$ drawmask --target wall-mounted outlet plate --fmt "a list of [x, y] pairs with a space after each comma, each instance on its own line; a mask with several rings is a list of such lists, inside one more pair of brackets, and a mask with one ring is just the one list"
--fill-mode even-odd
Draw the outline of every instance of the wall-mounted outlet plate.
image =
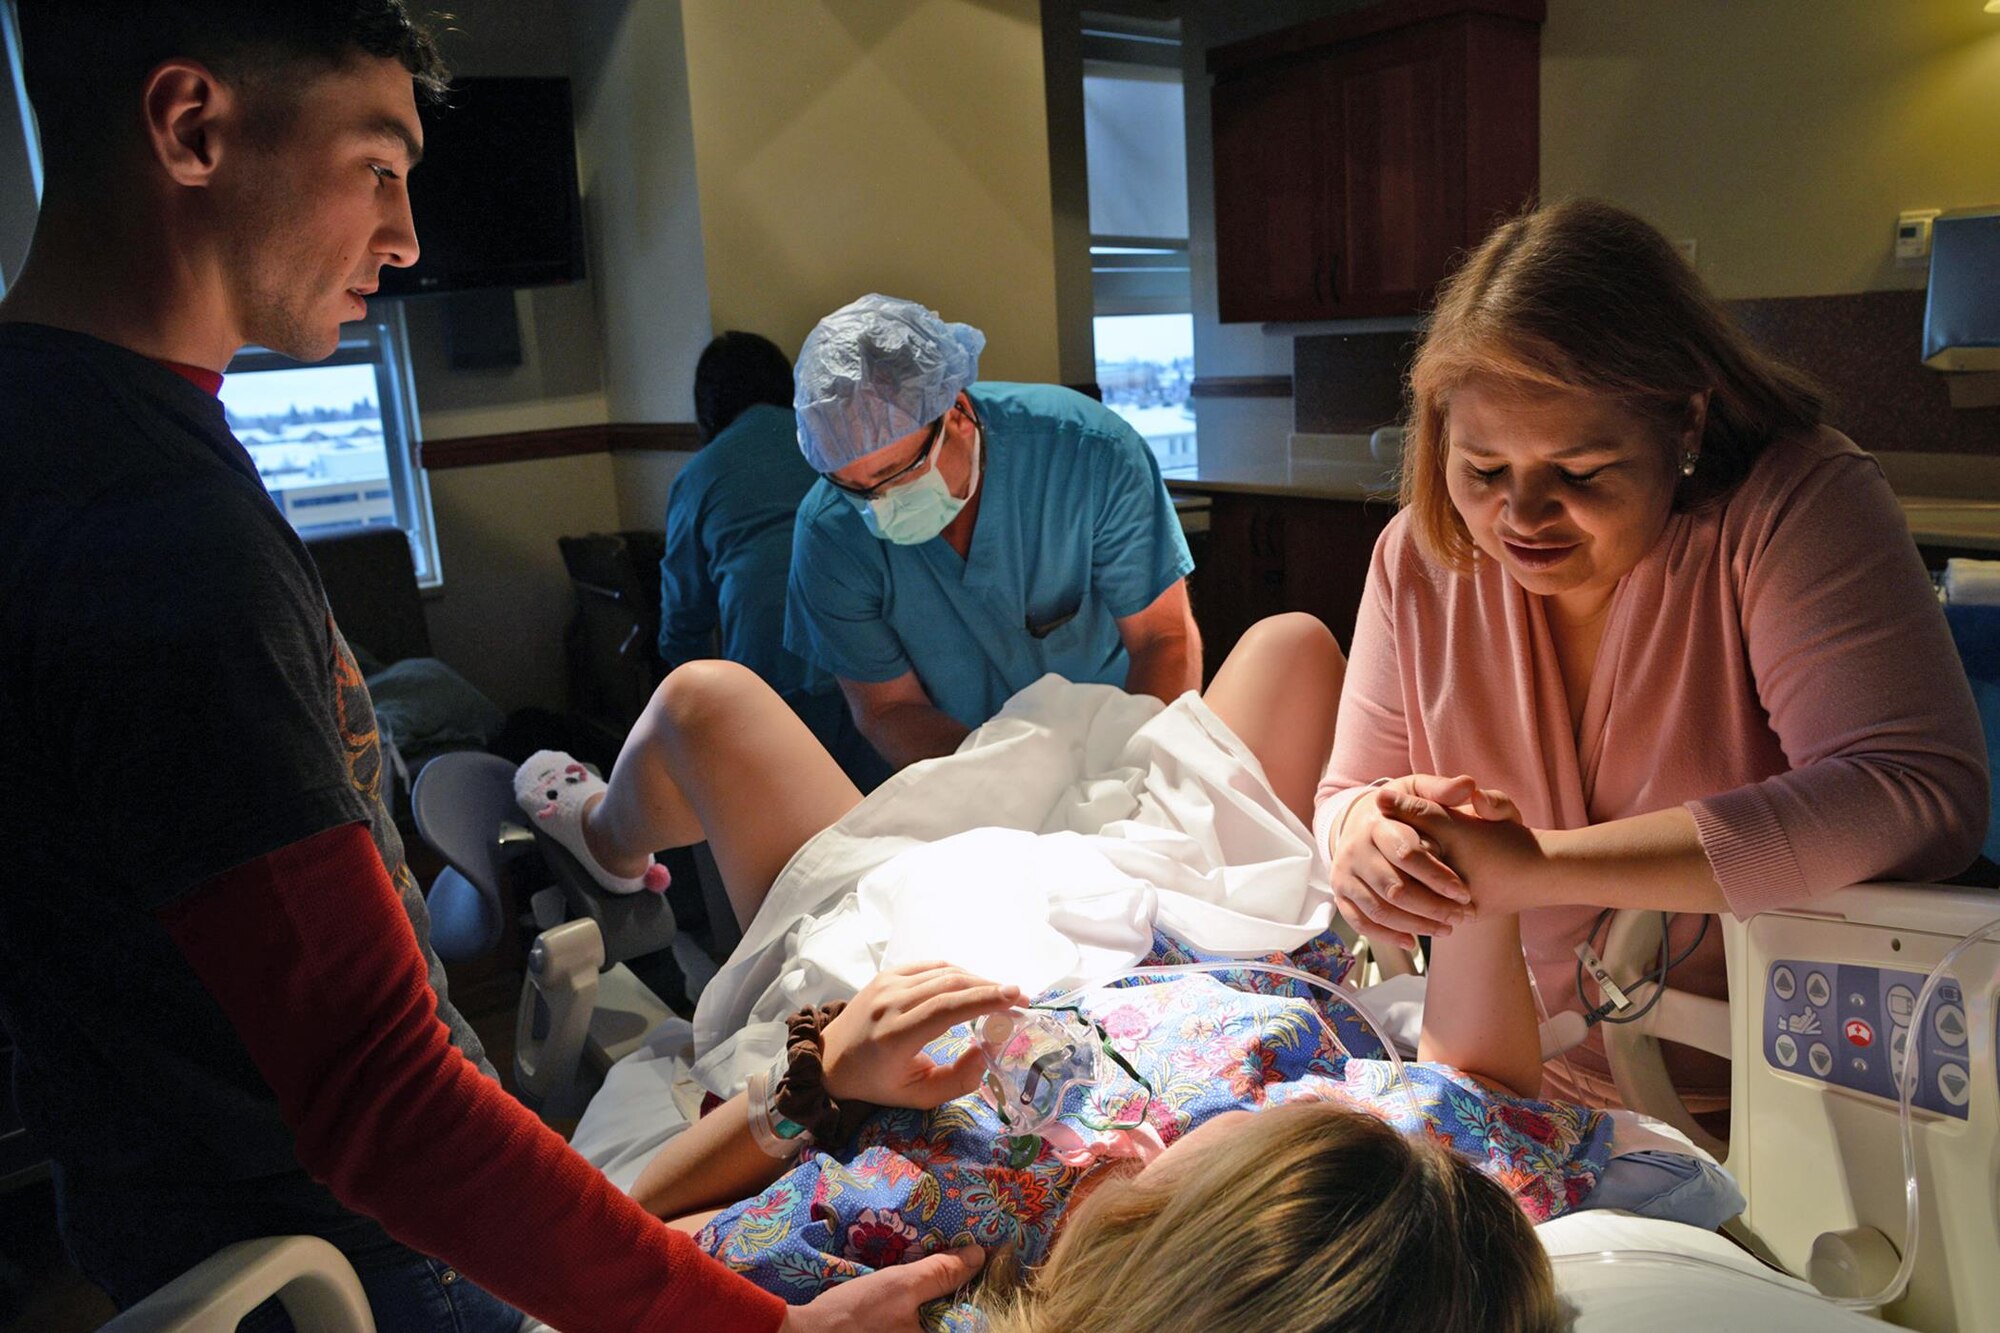
[[1939, 215], [1939, 209], [1917, 209], [1900, 212], [1896, 228], [1894, 251], [1898, 267], [1919, 267], [1928, 263], [1932, 246], [1932, 223]]

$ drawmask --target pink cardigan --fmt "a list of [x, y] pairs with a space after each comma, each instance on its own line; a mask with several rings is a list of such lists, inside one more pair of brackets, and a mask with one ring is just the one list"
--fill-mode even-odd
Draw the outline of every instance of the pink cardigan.
[[[1701, 512], [1674, 514], [1658, 543], [1618, 585], [1576, 734], [1541, 604], [1487, 558], [1463, 576], [1429, 565], [1399, 515], [1378, 541], [1355, 633], [1331, 760], [1318, 794], [1315, 827], [1323, 843], [1362, 783], [1415, 772], [1466, 774], [1514, 796], [1531, 828], [1574, 828], [1686, 804], [1731, 911], [1740, 918], [1861, 880], [1946, 876], [1969, 863], [1985, 835], [1988, 773], [1981, 728], [1964, 671], [1892, 493], [1872, 458], [1832, 430], [1772, 444], [1735, 491]], [[1547, 1012], [1577, 1007], [1573, 951], [1598, 913], [1580, 905], [1525, 913], [1522, 932]], [[1571, 1080], [1551, 1066], [1552, 1089], [1617, 1104], [1596, 1032], [1590, 1045], [1569, 1055]], [[1670, 1046], [1677, 1079], [1696, 1111], [1726, 1104], [1727, 1082], [1718, 1063]], [[1673, 972], [1676, 988], [1726, 995], [1721, 932], [1711, 928], [1697, 953]], [[1675, 951], [1695, 937], [1700, 916], [1674, 921]]]

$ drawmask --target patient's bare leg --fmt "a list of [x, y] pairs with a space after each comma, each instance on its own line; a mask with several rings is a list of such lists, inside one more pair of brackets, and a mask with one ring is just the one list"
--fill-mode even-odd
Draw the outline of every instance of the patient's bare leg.
[[1278, 797], [1304, 822], [1311, 825], [1315, 792], [1330, 755], [1346, 662], [1331, 632], [1316, 618], [1306, 613], [1287, 613], [1259, 621], [1244, 634], [1216, 673], [1203, 698], [1258, 758]]
[[842, 817], [860, 801], [861, 794], [791, 709], [753, 672], [738, 664], [718, 660], [687, 663], [662, 682], [624, 743], [602, 800], [585, 812], [584, 832], [592, 854], [613, 874], [630, 874], [652, 851], [708, 840], [740, 924], [747, 927], [779, 872], [804, 842]]

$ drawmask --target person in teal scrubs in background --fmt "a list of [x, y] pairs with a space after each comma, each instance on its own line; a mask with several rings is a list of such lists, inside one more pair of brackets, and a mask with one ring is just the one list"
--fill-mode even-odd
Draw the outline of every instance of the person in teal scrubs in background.
[[788, 703], [863, 793], [888, 776], [889, 767], [860, 733], [832, 676], [785, 649], [783, 621], [795, 518], [799, 503], [818, 479], [797, 448], [791, 363], [775, 344], [755, 333], [729, 331], [711, 341], [698, 360], [693, 395], [702, 447], [671, 483], [666, 513], [659, 654], [669, 669], [696, 659], [720, 656], [751, 668]]
[[975, 382], [985, 335], [910, 301], [870, 294], [822, 319], [802, 347], [795, 375], [798, 446], [820, 479], [798, 508], [784, 637], [788, 649], [836, 677], [862, 733], [894, 767], [950, 752], [1019, 690], [1051, 671], [1072, 681], [1106, 683], [1169, 700], [1200, 686], [1201, 650], [1184, 583], [1194, 565], [1149, 446], [1121, 417], [1084, 395], [1061, 387]]

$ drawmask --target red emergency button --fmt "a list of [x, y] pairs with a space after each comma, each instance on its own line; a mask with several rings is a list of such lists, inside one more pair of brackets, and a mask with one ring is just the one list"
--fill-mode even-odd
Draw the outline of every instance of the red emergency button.
[[1850, 1043], [1858, 1047], [1866, 1047], [1871, 1045], [1874, 1039], [1874, 1031], [1869, 1023], [1859, 1018], [1854, 1018], [1847, 1021], [1844, 1026], [1845, 1037]]

